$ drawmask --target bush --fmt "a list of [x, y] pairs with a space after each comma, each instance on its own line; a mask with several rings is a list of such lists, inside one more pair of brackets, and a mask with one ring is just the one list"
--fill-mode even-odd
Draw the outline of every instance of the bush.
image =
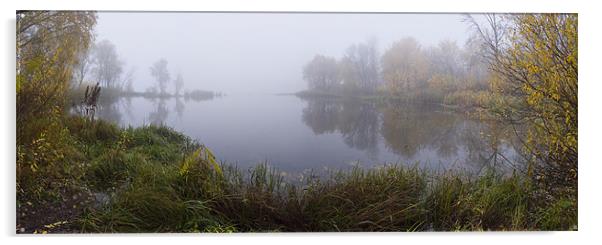
[[38, 135], [33, 138], [31, 142], [24, 142], [17, 145], [17, 201], [39, 201], [45, 199], [49, 196], [55, 196], [57, 190], [63, 188], [80, 178], [83, 172], [82, 156], [76, 148], [74, 139], [71, 137], [67, 129], [58, 121], [54, 120], [43, 127]]

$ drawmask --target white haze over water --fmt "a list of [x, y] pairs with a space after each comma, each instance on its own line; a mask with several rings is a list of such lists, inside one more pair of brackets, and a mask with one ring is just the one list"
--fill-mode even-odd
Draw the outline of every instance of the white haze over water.
[[312, 59], [315, 54], [322, 54], [340, 58], [349, 46], [375, 37], [381, 53], [395, 41], [408, 36], [414, 37], [424, 46], [436, 45], [440, 40], [452, 40], [463, 46], [468, 36], [468, 27], [459, 14], [375, 14], [247, 13], [137, 12], [99, 12], [96, 29], [97, 41], [106, 39], [115, 44], [119, 56], [125, 62], [124, 73], [134, 66], [134, 89], [142, 92], [155, 83], [149, 72], [149, 67], [160, 58], [167, 59], [172, 79], [180, 72], [185, 80], [184, 90], [198, 89], [224, 92], [228, 94], [250, 94], [295, 92], [306, 88], [301, 73], [304, 64]]

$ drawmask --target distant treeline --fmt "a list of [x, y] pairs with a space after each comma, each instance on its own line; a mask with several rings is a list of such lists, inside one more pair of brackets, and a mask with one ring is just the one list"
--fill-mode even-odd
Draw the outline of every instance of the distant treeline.
[[303, 68], [303, 77], [307, 84], [309, 90], [301, 93], [305, 95], [371, 96], [375, 95], [440, 103], [460, 103], [460, 99], [469, 96], [474, 96], [488, 89], [489, 74], [487, 64], [481, 54], [482, 46], [478, 39], [472, 37], [462, 48], [454, 41], [442, 41], [435, 47], [423, 47], [414, 38], [408, 37], [395, 42], [381, 55], [378, 51], [375, 39], [350, 46], [341, 58], [317, 55]]
[[[83, 49], [77, 52], [78, 60], [74, 65], [71, 86], [72, 93], [77, 97], [83, 96], [86, 87], [98, 84], [102, 89], [101, 97], [105, 98], [119, 96], [140, 96], [150, 98], [158, 98], [179, 97], [196, 100], [209, 99], [223, 94], [210, 91], [198, 90], [184, 91], [184, 78], [179, 72], [173, 80], [168, 68], [168, 61], [163, 58], [159, 59], [149, 67], [150, 75], [154, 78], [156, 82], [153, 86], [149, 87], [143, 92], [135, 91], [133, 86], [134, 80], [135, 68], [130, 68], [127, 73], [124, 73], [125, 62], [118, 55], [115, 45], [108, 40], [103, 40], [97, 43], [91, 43], [90, 49]], [[173, 83], [173, 92], [169, 92], [168, 86]]]

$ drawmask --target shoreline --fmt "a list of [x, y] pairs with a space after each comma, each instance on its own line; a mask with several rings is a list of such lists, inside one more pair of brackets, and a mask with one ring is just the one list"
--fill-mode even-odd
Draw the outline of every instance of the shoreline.
[[[247, 172], [227, 164], [215, 165], [204, 159], [199, 151], [200, 144], [189, 137], [166, 126], [150, 126], [122, 128], [101, 120], [92, 121], [73, 116], [64, 120], [75, 143], [75, 148], [88, 162], [81, 176], [65, 176], [76, 182], [61, 189], [69, 201], [71, 190], [81, 197], [91, 199], [76, 208], [66, 208], [65, 216], [55, 221], [41, 219], [21, 226], [25, 233], [63, 232], [234, 232], [257, 231], [371, 231], [538, 230], [571, 229], [576, 223], [576, 203], [562, 197], [550, 203], [541, 202], [537, 196], [538, 189], [530, 179], [520, 175], [504, 176], [492, 171], [480, 176], [470, 176], [456, 172], [436, 173], [400, 165], [371, 169], [354, 168], [346, 171], [341, 170], [321, 181], [311, 179], [300, 185], [285, 183], [277, 170], [260, 164]], [[18, 200], [18, 210], [31, 201], [44, 218], [49, 216], [40, 210], [55, 210], [56, 205], [63, 206], [63, 202], [42, 204], [28, 200], [23, 196]], [[94, 193], [100, 193], [109, 198], [99, 205]], [[492, 213], [475, 212], [484, 208]], [[575, 222], [557, 222], [558, 218]]]
[[396, 103], [404, 103], [420, 105], [425, 105], [438, 106], [458, 112], [473, 112], [480, 108], [473, 106], [463, 106], [455, 104], [449, 104], [438, 102], [432, 102], [421, 100], [414, 100], [405, 98], [388, 96], [384, 95], [375, 94], [371, 95], [345, 95], [333, 93], [317, 92], [305, 90], [299, 92], [284, 94], [280, 95], [292, 95], [304, 99], [310, 99], [314, 98], [319, 99], [345, 100], [357, 100], [381, 103], [393, 102]]

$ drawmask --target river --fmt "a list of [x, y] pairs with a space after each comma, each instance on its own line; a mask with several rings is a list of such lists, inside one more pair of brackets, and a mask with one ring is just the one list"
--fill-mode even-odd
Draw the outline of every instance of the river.
[[165, 124], [195, 139], [209, 147], [220, 161], [236, 165], [243, 170], [263, 162], [279, 170], [284, 175], [294, 175], [312, 170], [316, 172], [348, 168], [352, 166], [373, 167], [385, 164], [399, 164], [412, 165], [437, 171], [456, 170], [481, 172], [489, 167], [509, 169], [518, 158], [510, 130], [492, 122], [478, 120], [466, 114], [452, 111], [439, 106], [408, 104], [388, 104], [354, 100], [326, 99], [302, 99], [292, 95], [230, 95], [202, 101], [178, 99], [149, 99], [141, 97], [122, 98], [110, 105], [101, 106], [97, 114], [99, 118], [115, 122], [124, 127], [152, 124]]

